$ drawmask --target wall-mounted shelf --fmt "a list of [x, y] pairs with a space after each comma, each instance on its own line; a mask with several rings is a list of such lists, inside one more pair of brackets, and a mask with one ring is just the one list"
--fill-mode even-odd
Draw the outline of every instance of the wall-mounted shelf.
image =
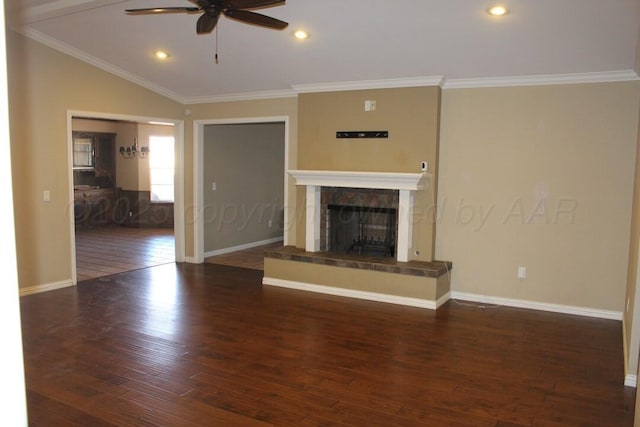
[[388, 138], [389, 132], [387, 131], [336, 131], [336, 138], [341, 139], [348, 138], [346, 139], [367, 138]]

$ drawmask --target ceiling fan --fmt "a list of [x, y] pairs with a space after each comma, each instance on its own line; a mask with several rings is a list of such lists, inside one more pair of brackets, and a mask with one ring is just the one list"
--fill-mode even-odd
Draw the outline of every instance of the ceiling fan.
[[230, 18], [247, 23], [270, 28], [281, 30], [287, 27], [288, 23], [271, 17], [254, 12], [245, 9], [265, 8], [284, 4], [285, 0], [188, 0], [198, 6], [194, 7], [165, 7], [133, 9], [127, 9], [125, 13], [134, 15], [149, 14], [182, 13], [194, 14], [199, 13], [203, 14], [198, 20], [196, 26], [197, 34], [211, 33], [216, 26], [221, 13]]

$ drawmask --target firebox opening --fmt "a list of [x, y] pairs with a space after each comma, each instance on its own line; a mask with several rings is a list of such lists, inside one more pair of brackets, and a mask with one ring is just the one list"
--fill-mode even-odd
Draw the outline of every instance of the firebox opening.
[[332, 252], [345, 253], [356, 255], [394, 257], [396, 253], [396, 239], [397, 209], [392, 208], [368, 207], [328, 204], [327, 227], [328, 232], [327, 241], [328, 245], [327, 250]]

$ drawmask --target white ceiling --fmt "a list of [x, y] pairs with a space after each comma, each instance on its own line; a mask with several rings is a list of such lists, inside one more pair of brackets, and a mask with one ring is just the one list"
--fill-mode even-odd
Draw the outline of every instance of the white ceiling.
[[[294, 92], [308, 85], [393, 79], [446, 78], [446, 82], [582, 73], [638, 78], [633, 72], [640, 24], [640, 0], [504, 0], [511, 13], [501, 18], [490, 17], [485, 11], [493, 1], [475, 0], [288, 0], [285, 5], [259, 10], [264, 14], [289, 22], [289, 28], [279, 31], [248, 25], [222, 16], [218, 24], [218, 65], [214, 60], [216, 33], [197, 36], [195, 28], [198, 15], [176, 14], [130, 16], [123, 9], [174, 6], [194, 6], [185, 0], [5, 0], [8, 25], [28, 36], [184, 103], [201, 102], [237, 96], [256, 97]], [[312, 37], [303, 43], [290, 34], [299, 27], [309, 31]], [[162, 48], [172, 53], [168, 61], [160, 62], [152, 56], [152, 51]]]

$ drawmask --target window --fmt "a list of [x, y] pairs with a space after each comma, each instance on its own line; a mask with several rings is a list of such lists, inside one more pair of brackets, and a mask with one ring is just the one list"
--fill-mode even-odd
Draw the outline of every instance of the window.
[[149, 150], [150, 148], [149, 158], [151, 197], [151, 202], [174, 202], [174, 138], [163, 136], [150, 136], [149, 141]]

